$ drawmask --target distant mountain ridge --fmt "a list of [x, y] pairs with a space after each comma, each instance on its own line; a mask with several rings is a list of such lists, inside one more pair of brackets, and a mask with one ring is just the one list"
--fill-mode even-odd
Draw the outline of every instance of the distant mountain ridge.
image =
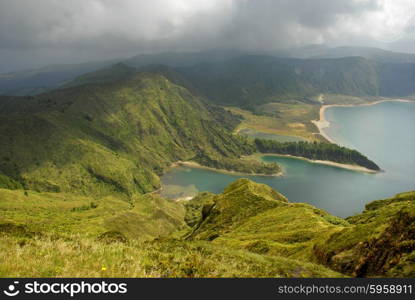
[[137, 68], [154, 64], [161, 64], [173, 67], [186, 66], [206, 62], [216, 62], [245, 54], [246, 52], [242, 51], [241, 50], [212, 50], [197, 52], [171, 52], [155, 54], [145, 54], [139, 55], [129, 58], [122, 58], [103, 61], [82, 63], [80, 64], [72, 64], [52, 65], [31, 70], [0, 74], [0, 95], [14, 95], [18, 96], [39, 94], [56, 88], [60, 88], [80, 75], [92, 72], [109, 67], [114, 64], [121, 62], [129, 66]]
[[238, 106], [250, 109], [257, 105], [287, 99], [293, 99], [310, 98], [322, 93], [340, 94], [358, 96], [381, 96], [381, 84], [378, 66], [375, 62], [359, 57], [350, 57], [335, 59], [308, 59], [282, 58], [267, 56], [251, 55], [237, 58], [220, 63], [204, 64], [177, 69], [180, 73], [196, 86], [208, 98], [217, 104]]
[[305, 47], [294, 49], [290, 52], [285, 53], [292, 57], [308, 59], [315, 58], [333, 58], [356, 57], [361, 57], [379, 62], [388, 63], [415, 63], [415, 54], [411, 53], [405, 53], [390, 51], [378, 48], [372, 47], [359, 47], [345, 46], [337, 47], [313, 46], [315, 47], [309, 46], [311, 47]]
[[[293, 59], [303, 59], [305, 64], [310, 65], [311, 61], [329, 59], [334, 63], [333, 67], [340, 64], [337, 60], [354, 57], [361, 57], [367, 60], [364, 64], [374, 66], [372, 72], [376, 73], [379, 83], [378, 91], [379, 95], [392, 96], [408, 96], [414, 93], [415, 54], [394, 52], [376, 48], [364, 47], [342, 47], [332, 48], [320, 45], [312, 45], [288, 50], [272, 51], [246, 51], [227, 49], [220, 49], [197, 52], [176, 52], [141, 55], [126, 59], [121, 59], [70, 65], [56, 65], [24, 72], [0, 74], [0, 94], [7, 95], [33, 95], [64, 86], [80, 75], [108, 67], [118, 62], [137, 68], [149, 65], [165, 65], [175, 68], [191, 68], [202, 64], [211, 65], [222, 63], [229, 64], [233, 60], [237, 59], [241, 61], [248, 60], [250, 56], [260, 56], [277, 58], [281, 61], [285, 60], [289, 63]], [[298, 82], [298, 92], [304, 92], [305, 97], [312, 90], [304, 89], [303, 82]], [[336, 76], [341, 78], [343, 70], [339, 70]], [[357, 74], [353, 73], [349, 75], [353, 77]], [[378, 96], [374, 92], [372, 96]], [[363, 90], [360, 94], [367, 92]], [[373, 80], [369, 78], [364, 80]]]

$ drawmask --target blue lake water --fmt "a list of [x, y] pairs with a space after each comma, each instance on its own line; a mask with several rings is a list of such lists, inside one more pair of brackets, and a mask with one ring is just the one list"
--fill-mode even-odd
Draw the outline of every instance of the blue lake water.
[[331, 126], [324, 130], [330, 137], [340, 144], [360, 151], [378, 164], [386, 172], [374, 174], [368, 174], [335, 167], [317, 164], [297, 159], [282, 157], [264, 156], [263, 160], [269, 162], [274, 161], [280, 163], [284, 170], [284, 177], [248, 176], [240, 176], [220, 173], [204, 169], [184, 167], [176, 167], [162, 177], [162, 182], [165, 189], [163, 193], [167, 198], [172, 196], [171, 192], [173, 189], [176, 197], [179, 189], [183, 191], [183, 196], [190, 196], [199, 191], [208, 191], [220, 194], [228, 184], [241, 177], [246, 177], [258, 182], [267, 184], [287, 196], [291, 202], [306, 202], [341, 217], [345, 217], [361, 212], [365, 204], [374, 200], [386, 198], [398, 193], [415, 189], [415, 103], [393, 102], [385, 102], [370, 106], [342, 107], [331, 107], [327, 109], [325, 115]]

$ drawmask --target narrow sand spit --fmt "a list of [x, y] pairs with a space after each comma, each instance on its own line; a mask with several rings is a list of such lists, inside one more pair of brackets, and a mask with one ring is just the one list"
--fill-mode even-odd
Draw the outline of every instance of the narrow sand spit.
[[209, 170], [220, 173], [227, 174], [235, 175], [250, 176], [269, 176], [273, 177], [278, 176], [283, 176], [282, 172], [281, 172], [274, 174], [266, 174], [248, 173], [232, 171], [222, 169], [218, 169], [201, 165], [199, 163], [191, 161], [179, 161], [172, 164], [171, 167], [184, 166], [186, 166], [196, 168]]
[[271, 153], [267, 153], [265, 154], [261, 154], [261, 156], [268, 156], [287, 157], [307, 161], [311, 163], [321, 164], [325, 165], [334, 166], [340, 168], [367, 173], [379, 173], [380, 171], [373, 170], [360, 166], [356, 165], [339, 163], [330, 161], [320, 160], [314, 160], [302, 157], [290, 155]]

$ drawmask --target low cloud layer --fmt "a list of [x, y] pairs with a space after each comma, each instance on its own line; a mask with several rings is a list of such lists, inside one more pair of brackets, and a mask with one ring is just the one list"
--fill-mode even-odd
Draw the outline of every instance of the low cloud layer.
[[0, 5], [0, 72], [33, 67], [53, 63], [68, 63], [131, 56], [139, 53], [169, 51], [187, 51], [220, 48], [271, 50], [315, 43], [324, 43], [330, 45], [359, 45], [378, 46], [402, 51], [415, 52], [415, 24], [414, 20], [415, 4], [412, 0], [208, 0], [118, 0], [73, 0], [69, 1], [53, 0], [1, 0]]

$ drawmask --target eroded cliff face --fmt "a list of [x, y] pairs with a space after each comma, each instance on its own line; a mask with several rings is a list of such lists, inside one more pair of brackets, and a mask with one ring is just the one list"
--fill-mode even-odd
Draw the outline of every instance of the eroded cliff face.
[[333, 269], [348, 275], [359, 277], [384, 276], [397, 276], [410, 277], [415, 275], [415, 192], [398, 195], [394, 198], [386, 200], [372, 202], [362, 214], [347, 219], [353, 226], [334, 234], [324, 243], [316, 244], [313, 250], [318, 260], [325, 265]]

